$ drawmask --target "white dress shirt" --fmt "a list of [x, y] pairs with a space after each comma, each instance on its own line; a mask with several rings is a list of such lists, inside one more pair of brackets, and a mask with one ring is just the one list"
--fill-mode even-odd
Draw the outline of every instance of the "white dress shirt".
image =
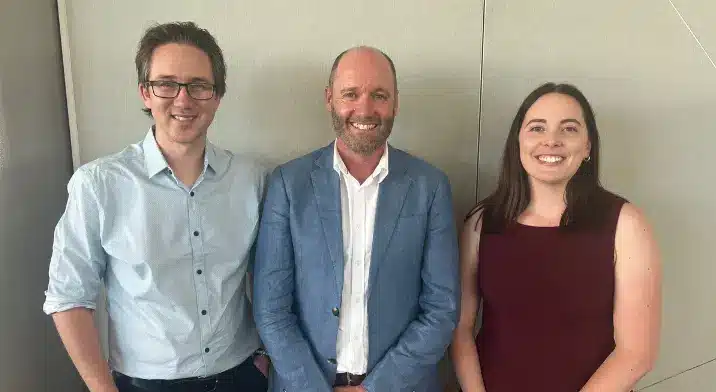
[[372, 249], [374, 226], [380, 184], [388, 174], [388, 147], [385, 151], [373, 173], [361, 184], [349, 173], [334, 144], [334, 168], [340, 175], [342, 227], [344, 253], [344, 275], [337, 342], [337, 372], [347, 372], [355, 374], [365, 374], [367, 370], [368, 347], [368, 319], [366, 293], [368, 284]]

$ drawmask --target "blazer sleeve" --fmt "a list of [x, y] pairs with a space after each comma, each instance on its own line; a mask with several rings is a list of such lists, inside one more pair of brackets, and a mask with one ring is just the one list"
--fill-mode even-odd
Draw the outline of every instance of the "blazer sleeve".
[[254, 282], [253, 309], [258, 331], [270, 357], [276, 373], [288, 390], [331, 392], [332, 388], [313, 356], [312, 351], [297, 322], [297, 317], [293, 310], [295, 282], [294, 277], [295, 263], [289, 217], [290, 206], [280, 166], [271, 174], [264, 203], [256, 248], [256, 257], [254, 269]]
[[422, 263], [422, 289], [419, 298], [420, 315], [409, 324], [396, 344], [384, 356], [372, 370], [362, 384], [369, 392], [396, 391], [414, 387], [428, 370], [434, 368], [443, 356], [447, 347], [451, 340], [453, 331], [456, 326], [459, 312], [459, 296], [458, 251], [456, 225], [454, 220], [451, 190], [447, 177], [443, 175], [438, 182], [428, 214], [428, 223]]

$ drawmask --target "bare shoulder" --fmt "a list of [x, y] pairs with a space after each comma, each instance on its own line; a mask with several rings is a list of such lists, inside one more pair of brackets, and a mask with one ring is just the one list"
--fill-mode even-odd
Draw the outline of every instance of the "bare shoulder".
[[643, 210], [631, 203], [625, 203], [621, 210], [617, 224], [615, 243], [618, 264], [625, 265], [647, 265], [657, 263], [659, 258], [655, 235], [646, 215]]
[[460, 238], [460, 247], [461, 261], [464, 266], [470, 269], [474, 269], [478, 262], [478, 258], [481, 230], [482, 232], [482, 222], [483, 210], [476, 210], [471, 213], [464, 222]]
[[647, 217], [643, 210], [631, 203], [625, 203], [621, 209], [617, 224], [617, 238], [621, 237], [622, 238], [645, 233], [651, 235], [652, 230]]
[[475, 235], [478, 239], [481, 231], [482, 223], [483, 211], [480, 207], [470, 212], [463, 225], [463, 236], [475, 237]]

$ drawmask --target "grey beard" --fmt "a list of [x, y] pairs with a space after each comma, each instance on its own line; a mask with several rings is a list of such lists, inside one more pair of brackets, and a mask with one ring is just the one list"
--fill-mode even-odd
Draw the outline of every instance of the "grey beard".
[[[346, 145], [352, 151], [363, 156], [369, 156], [385, 144], [392, 131], [394, 120], [393, 116], [379, 121], [375, 131], [377, 136], [358, 137], [346, 130], [349, 125], [347, 120], [339, 116], [333, 109], [331, 112], [333, 128], [337, 135]], [[375, 118], [372, 118], [370, 122], [374, 122]]]

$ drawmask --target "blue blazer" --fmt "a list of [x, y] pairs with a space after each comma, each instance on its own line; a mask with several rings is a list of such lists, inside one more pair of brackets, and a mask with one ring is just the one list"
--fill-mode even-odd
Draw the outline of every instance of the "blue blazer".
[[[436, 366], [444, 354], [457, 323], [459, 300], [458, 251], [450, 185], [445, 174], [429, 164], [389, 145], [389, 174], [380, 185], [374, 230], [373, 247], [367, 294], [369, 334], [368, 375], [362, 385], [370, 392], [437, 391], [441, 389]], [[312, 391], [331, 392], [336, 372], [336, 346], [344, 271], [341, 207], [339, 174], [333, 169], [333, 143], [323, 148], [276, 168], [270, 178], [262, 214], [256, 249], [253, 304], [258, 331], [272, 360], [272, 391]]]

